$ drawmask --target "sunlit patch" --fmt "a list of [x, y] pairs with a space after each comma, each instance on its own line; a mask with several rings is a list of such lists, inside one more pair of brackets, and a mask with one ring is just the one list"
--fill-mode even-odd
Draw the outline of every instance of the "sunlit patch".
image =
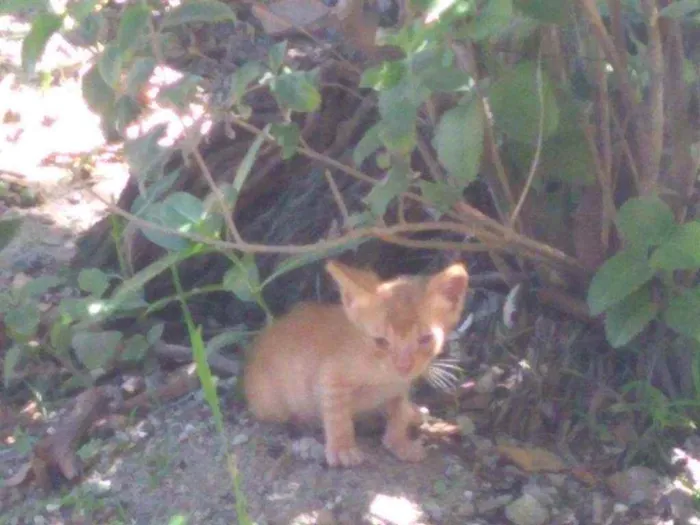
[[370, 504], [369, 511], [369, 517], [384, 520], [384, 522], [393, 525], [407, 525], [412, 524], [422, 518], [423, 513], [418, 505], [403, 497], [399, 497], [382, 494], [377, 494]]
[[101, 302], [95, 302], [88, 305], [87, 310], [90, 315], [95, 316], [99, 314], [104, 311], [105, 307], [105, 306], [104, 302], [99, 301]]
[[528, 371], [532, 370], [532, 368], [530, 364], [527, 360], [523, 359], [518, 362], [518, 365], [524, 370], [528, 370]]

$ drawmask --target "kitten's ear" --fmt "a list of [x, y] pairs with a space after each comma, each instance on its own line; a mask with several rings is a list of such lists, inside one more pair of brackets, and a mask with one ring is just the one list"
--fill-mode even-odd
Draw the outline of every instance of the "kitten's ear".
[[466, 268], [463, 264], [459, 263], [450, 266], [441, 272], [433, 276], [429, 281], [428, 288], [430, 295], [442, 298], [455, 310], [461, 311], [468, 286], [469, 278]]
[[340, 290], [343, 303], [347, 309], [352, 307], [358, 300], [366, 298], [374, 293], [377, 287], [381, 282], [377, 275], [371, 271], [354, 268], [334, 260], [331, 260], [326, 263], [326, 269], [331, 276], [336, 282]]

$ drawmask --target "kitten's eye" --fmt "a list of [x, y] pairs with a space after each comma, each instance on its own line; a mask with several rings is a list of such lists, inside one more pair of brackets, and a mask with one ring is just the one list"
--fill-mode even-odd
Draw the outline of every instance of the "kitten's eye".
[[384, 349], [388, 348], [389, 344], [389, 342], [386, 338], [382, 337], [373, 338], [376, 345], [380, 348]]
[[421, 336], [418, 341], [420, 345], [427, 345], [432, 343], [434, 339], [434, 337], [432, 333], [428, 333]]

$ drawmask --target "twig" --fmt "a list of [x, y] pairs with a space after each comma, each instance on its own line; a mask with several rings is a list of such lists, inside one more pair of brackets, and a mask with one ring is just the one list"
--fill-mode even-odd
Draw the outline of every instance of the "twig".
[[244, 242], [240, 233], [235, 224], [233, 210], [229, 205], [223, 193], [214, 180], [197, 146], [194, 146], [191, 151], [211, 190], [214, 194], [219, 202], [224, 219], [231, 234], [236, 242], [240, 244]]
[[545, 105], [543, 83], [542, 75], [541, 54], [542, 47], [540, 43], [538, 54], [537, 70], [536, 75], [536, 80], [540, 110], [538, 133], [536, 148], [527, 179], [515, 208], [513, 210], [509, 220], [509, 224], [511, 228], [515, 225], [519, 214], [524, 204], [527, 194], [528, 194], [536, 173], [540, 158], [543, 140], [545, 112]]
[[342, 196], [330, 172], [327, 168], [324, 172], [325, 177], [330, 187], [332, 194], [337, 204], [342, 216], [343, 220], [344, 228], [349, 224], [349, 213]]
[[646, 174], [642, 189], [646, 194], [655, 192], [659, 176], [664, 134], [664, 91], [663, 84], [664, 70], [663, 55], [659, 25], [659, 13], [656, 0], [641, 0], [642, 9], [647, 19], [648, 49], [648, 58], [650, 75], [649, 90], [649, 114], [650, 122], [643, 126], [638, 126], [642, 134], [648, 128], [648, 143], [641, 143], [647, 161], [644, 165]]

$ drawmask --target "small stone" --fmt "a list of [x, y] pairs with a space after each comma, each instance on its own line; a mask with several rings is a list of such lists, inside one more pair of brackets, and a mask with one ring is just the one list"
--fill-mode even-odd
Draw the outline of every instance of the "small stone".
[[566, 481], [566, 475], [562, 474], [549, 474], [547, 477], [552, 485], [557, 488], [562, 488]]
[[610, 489], [617, 498], [628, 505], [635, 505], [646, 501], [648, 502], [655, 503], [660, 495], [661, 489], [658, 476], [655, 472], [647, 467], [639, 466], [634, 466], [625, 471], [614, 474], [608, 478], [607, 482]]
[[613, 508], [613, 512], [616, 514], [624, 514], [628, 512], [629, 508], [627, 505], [620, 503], [615, 503]]
[[483, 501], [477, 503], [477, 509], [480, 514], [486, 514], [494, 511], [509, 504], [514, 498], [510, 495], [506, 494], [504, 495], [496, 496]]
[[550, 519], [549, 512], [536, 498], [529, 494], [525, 494], [508, 505], [505, 510], [505, 515], [510, 522], [516, 525], [544, 525]]
[[443, 510], [438, 503], [433, 501], [428, 501], [423, 506], [424, 510], [430, 515], [430, 517], [438, 521], [442, 520], [443, 514]]
[[236, 446], [241, 445], [245, 443], [249, 440], [249, 436], [248, 436], [244, 434], [237, 434], [232, 440], [232, 446]]
[[459, 517], [466, 518], [470, 517], [474, 515], [476, 511], [474, 504], [470, 502], [464, 502], [459, 504], [455, 511], [455, 512]]
[[337, 522], [333, 514], [333, 512], [325, 508], [320, 510], [317, 514], [316, 519], [316, 525], [335, 525]]
[[467, 437], [474, 435], [476, 431], [476, 427], [473, 421], [466, 415], [460, 415], [456, 417], [456, 421], [459, 427], [461, 435]]

